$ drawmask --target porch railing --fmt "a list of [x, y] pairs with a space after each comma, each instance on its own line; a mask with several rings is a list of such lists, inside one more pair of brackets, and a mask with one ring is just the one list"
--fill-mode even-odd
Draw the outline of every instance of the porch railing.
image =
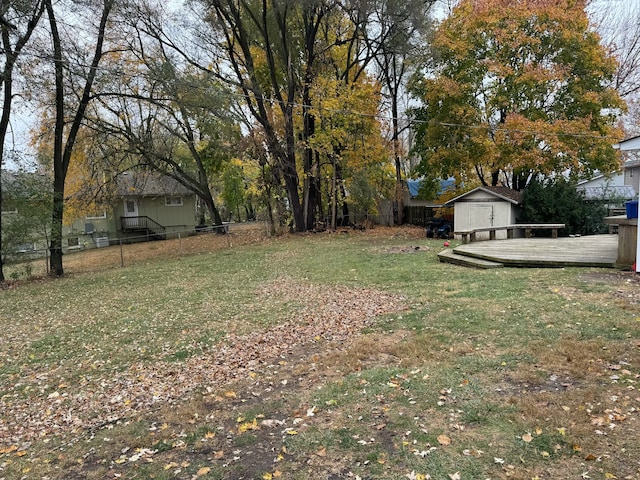
[[130, 216], [128, 217], [120, 217], [121, 223], [121, 228], [123, 232], [145, 232], [145, 234], [161, 238], [165, 238], [166, 234], [166, 228], [162, 225], [147, 216]]

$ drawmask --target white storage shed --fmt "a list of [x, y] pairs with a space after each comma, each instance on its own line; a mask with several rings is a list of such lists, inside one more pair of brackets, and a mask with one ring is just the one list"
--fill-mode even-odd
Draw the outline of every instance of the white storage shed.
[[[476, 228], [516, 224], [521, 212], [522, 193], [507, 187], [493, 187], [481, 186], [450, 200], [444, 206], [454, 206], [454, 231], [463, 231]], [[482, 240], [489, 239], [489, 232], [479, 232], [475, 240]], [[496, 238], [506, 238], [507, 231], [497, 231]]]

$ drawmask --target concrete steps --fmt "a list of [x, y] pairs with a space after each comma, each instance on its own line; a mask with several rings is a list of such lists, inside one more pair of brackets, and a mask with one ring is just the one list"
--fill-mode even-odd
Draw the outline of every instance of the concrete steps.
[[472, 267], [482, 269], [500, 268], [505, 266], [501, 263], [482, 259], [455, 253], [453, 249], [446, 249], [438, 254], [438, 258], [440, 262], [449, 263], [468, 267]]

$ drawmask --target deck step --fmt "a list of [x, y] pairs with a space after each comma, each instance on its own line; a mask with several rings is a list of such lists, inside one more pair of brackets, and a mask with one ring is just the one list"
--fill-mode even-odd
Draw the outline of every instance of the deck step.
[[441, 262], [483, 269], [500, 268], [504, 266], [502, 263], [481, 259], [455, 253], [452, 249], [446, 249], [438, 254], [438, 258]]

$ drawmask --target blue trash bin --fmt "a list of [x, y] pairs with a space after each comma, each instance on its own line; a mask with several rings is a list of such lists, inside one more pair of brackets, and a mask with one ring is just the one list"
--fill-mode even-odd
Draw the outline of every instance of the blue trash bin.
[[633, 201], [629, 201], [625, 202], [626, 214], [627, 218], [629, 219], [638, 218], [638, 202], [639, 201], [635, 200]]

